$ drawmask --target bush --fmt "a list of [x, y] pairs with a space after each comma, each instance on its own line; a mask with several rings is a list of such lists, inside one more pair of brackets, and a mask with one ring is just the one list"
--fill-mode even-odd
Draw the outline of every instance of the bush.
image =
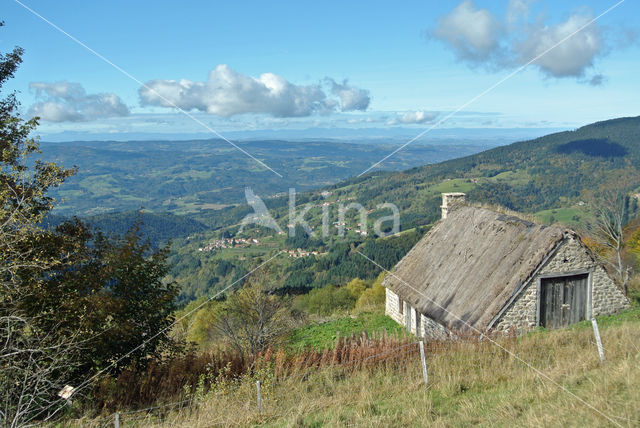
[[356, 300], [351, 293], [346, 287], [337, 287], [330, 285], [324, 287], [312, 290], [305, 296], [301, 297], [301, 304], [308, 312], [323, 315], [330, 315], [339, 310], [348, 310], [353, 308]]
[[385, 291], [384, 287], [380, 284], [375, 283], [372, 287], [365, 290], [357, 300], [355, 308], [359, 310], [375, 307], [385, 304]]
[[355, 278], [346, 285], [347, 291], [348, 289], [353, 299], [357, 300], [367, 288], [367, 283], [359, 278]]
[[384, 305], [385, 301], [385, 290], [382, 284], [385, 274], [383, 271], [376, 279], [372, 286], [364, 291], [357, 300], [355, 308], [358, 310], [368, 309]]

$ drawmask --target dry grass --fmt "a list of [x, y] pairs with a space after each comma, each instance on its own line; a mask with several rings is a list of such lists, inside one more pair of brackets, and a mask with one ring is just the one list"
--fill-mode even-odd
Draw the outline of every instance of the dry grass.
[[[154, 411], [122, 416], [123, 426], [188, 427], [233, 426], [307, 427], [336, 426], [512, 426], [639, 426], [640, 417], [640, 327], [637, 321], [627, 321], [601, 329], [608, 363], [600, 365], [591, 329], [585, 327], [553, 332], [537, 332], [522, 338], [501, 340], [500, 344], [539, 371], [542, 375], [500, 348], [486, 341], [434, 344], [428, 347], [429, 387], [424, 386], [416, 345], [401, 348], [398, 352], [372, 359], [385, 358], [384, 363], [358, 366], [330, 362], [328, 358], [321, 364], [301, 364], [300, 369], [279, 375], [266, 365], [252, 374], [246, 374], [241, 379], [220, 381], [213, 389], [195, 395], [198, 402], [188, 407], [163, 414]], [[255, 379], [263, 383], [263, 412], [256, 411]], [[78, 420], [82, 426], [99, 426], [105, 420]]]

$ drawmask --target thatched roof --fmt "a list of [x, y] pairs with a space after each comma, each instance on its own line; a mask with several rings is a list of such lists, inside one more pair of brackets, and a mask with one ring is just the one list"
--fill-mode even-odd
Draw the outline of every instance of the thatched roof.
[[483, 208], [459, 206], [448, 213], [447, 219], [440, 220], [433, 227], [396, 266], [393, 275], [388, 275], [384, 284], [421, 313], [451, 329], [464, 330], [468, 324], [479, 330], [484, 330], [515, 293], [521, 290], [538, 266], [552, 253], [568, 231], [557, 227], [549, 227]]

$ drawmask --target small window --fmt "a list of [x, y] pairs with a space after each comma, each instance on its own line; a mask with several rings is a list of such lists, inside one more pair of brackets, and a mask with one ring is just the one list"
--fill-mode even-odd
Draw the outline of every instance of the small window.
[[404, 312], [404, 303], [402, 299], [398, 297], [398, 310], [400, 314], [403, 314]]

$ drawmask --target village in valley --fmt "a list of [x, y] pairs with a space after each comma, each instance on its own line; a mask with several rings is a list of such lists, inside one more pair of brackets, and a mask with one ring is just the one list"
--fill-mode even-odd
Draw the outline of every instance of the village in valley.
[[198, 248], [198, 251], [203, 252], [208, 252], [213, 251], [219, 249], [240, 248], [244, 248], [248, 247], [252, 245], [260, 245], [260, 240], [256, 238], [221, 238], [208, 243], [206, 246]]

